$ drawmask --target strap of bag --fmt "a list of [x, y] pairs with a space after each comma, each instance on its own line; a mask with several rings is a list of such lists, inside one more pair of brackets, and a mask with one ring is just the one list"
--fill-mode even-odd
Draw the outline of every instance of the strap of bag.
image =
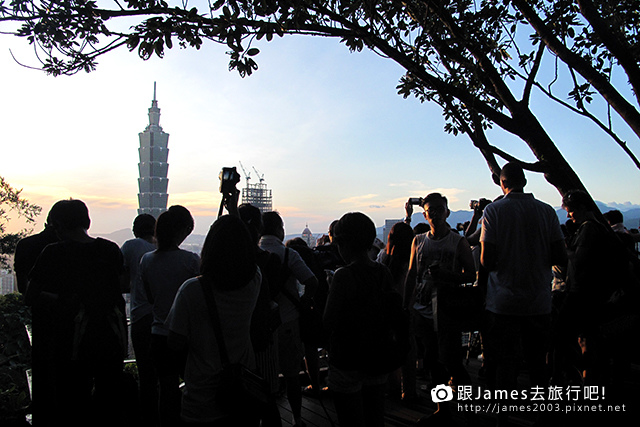
[[210, 283], [206, 283], [203, 277], [199, 275], [198, 279], [204, 294], [210, 317], [216, 338], [223, 367], [229, 364], [229, 359], [220, 324], [220, 321], [215, 300]]

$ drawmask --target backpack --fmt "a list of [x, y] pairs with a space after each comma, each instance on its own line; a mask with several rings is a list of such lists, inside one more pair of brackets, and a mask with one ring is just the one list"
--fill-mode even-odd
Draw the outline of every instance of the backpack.
[[[110, 249], [108, 240], [96, 239], [95, 245], [86, 253], [80, 253], [67, 242], [59, 243], [66, 253], [65, 259], [70, 277], [65, 287], [65, 294], [62, 298], [64, 312], [73, 320], [73, 333], [71, 353], [71, 360], [103, 360], [113, 358], [126, 358], [128, 351], [128, 334], [124, 300], [120, 291], [120, 284], [115, 260], [106, 259]], [[119, 248], [114, 245], [113, 256], [120, 255]]]
[[[376, 375], [391, 372], [404, 365], [410, 348], [409, 315], [402, 305], [402, 296], [394, 289], [391, 274], [386, 266], [379, 264], [375, 264], [376, 274], [367, 273], [361, 275], [357, 266], [352, 265], [344, 268], [349, 269], [355, 282], [359, 284], [358, 289], [366, 289], [372, 291], [367, 294], [360, 294], [357, 303], [349, 314], [350, 321], [333, 334], [338, 338], [337, 342], [332, 339], [331, 344], [338, 343], [339, 347], [330, 348], [329, 354], [337, 359], [335, 365], [344, 369], [356, 369], [368, 374]], [[369, 283], [363, 282], [372, 276], [375, 280]]]

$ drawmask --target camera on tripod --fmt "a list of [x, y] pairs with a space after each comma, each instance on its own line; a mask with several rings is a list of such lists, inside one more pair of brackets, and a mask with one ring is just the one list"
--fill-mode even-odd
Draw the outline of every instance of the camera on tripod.
[[229, 167], [224, 167], [219, 175], [220, 181], [220, 192], [225, 196], [231, 194], [237, 190], [236, 186], [240, 181], [241, 178], [235, 167], [227, 168]]
[[[218, 217], [222, 216], [223, 208], [230, 197], [238, 192], [236, 186], [240, 181], [240, 176], [235, 167], [227, 168], [229, 167], [224, 167], [219, 175], [220, 183], [220, 192], [222, 195], [222, 197], [218, 214]], [[238, 202], [235, 200], [234, 204]]]

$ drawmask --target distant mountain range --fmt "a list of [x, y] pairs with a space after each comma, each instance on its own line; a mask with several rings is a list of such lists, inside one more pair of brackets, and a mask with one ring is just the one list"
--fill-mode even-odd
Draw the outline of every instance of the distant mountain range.
[[[628, 229], [633, 228], [638, 228], [640, 220], [640, 207], [624, 204], [596, 202], [601, 212], [605, 213], [613, 209], [618, 209], [623, 213], [624, 219], [624, 224]], [[126, 240], [133, 238], [131, 229], [123, 229], [107, 234], [99, 234], [99, 236], [112, 241], [121, 246]], [[459, 224], [463, 224], [471, 219], [473, 213], [468, 210], [462, 210], [458, 211], [452, 211], [448, 220], [449, 224], [454, 228]], [[191, 234], [185, 241], [184, 245], [191, 246], [195, 248], [199, 247], [203, 244], [205, 235]], [[421, 211], [412, 215], [412, 226], [422, 222], [426, 222]], [[555, 209], [561, 224], [565, 223], [567, 219], [566, 211], [562, 209]], [[377, 228], [378, 236], [382, 241], [384, 228], [382, 226]], [[286, 236], [285, 240], [292, 238], [301, 236], [301, 234], [291, 234]]]
[[[596, 203], [601, 212], [605, 213], [611, 210], [616, 209], [620, 210], [623, 214], [624, 224], [628, 229], [633, 228], [638, 228], [640, 219], [640, 207], [631, 207], [627, 205], [615, 204], [608, 204], [596, 201]], [[462, 210], [460, 211], [452, 211], [449, 217], [448, 221], [451, 226], [455, 228], [457, 224], [462, 224], [471, 219], [472, 215], [472, 211]], [[567, 220], [567, 214], [565, 210], [561, 208], [557, 208], [556, 213], [561, 224], [564, 224]], [[422, 222], [426, 222], [421, 211], [412, 215], [412, 225]], [[624, 209], [626, 205], [628, 209]]]

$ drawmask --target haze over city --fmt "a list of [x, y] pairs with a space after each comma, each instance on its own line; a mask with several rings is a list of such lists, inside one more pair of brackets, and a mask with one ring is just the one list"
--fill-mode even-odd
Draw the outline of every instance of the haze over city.
[[[204, 234], [216, 217], [220, 201], [218, 174], [223, 167], [236, 166], [243, 176], [238, 188], [246, 184], [240, 161], [249, 173], [251, 183], [259, 182], [254, 167], [273, 191], [273, 206], [284, 216], [287, 233], [300, 233], [307, 224], [314, 233], [323, 233], [331, 221], [350, 211], [363, 211], [381, 227], [385, 219], [403, 217], [405, 200], [439, 190], [449, 198], [451, 210], [468, 209], [469, 199], [495, 198], [501, 190], [494, 185], [483, 157], [466, 136], [445, 134], [441, 109], [436, 105], [398, 96], [395, 87], [403, 72], [396, 64], [367, 51], [353, 54], [335, 40], [289, 36], [260, 46], [259, 69], [244, 80], [228, 69], [224, 47], [206, 43], [199, 51], [173, 48], [161, 59], [142, 60], [125, 48], [102, 57], [95, 72], [55, 78], [17, 64], [11, 55], [23, 64], [38, 65], [25, 39], [0, 37], [0, 56], [5, 84], [0, 112], [3, 128], [3, 153], [0, 173], [30, 201], [43, 207], [43, 213], [35, 229], [39, 230], [50, 206], [58, 199], [73, 197], [87, 202], [92, 219], [92, 235], [129, 228], [137, 210], [138, 135], [147, 125], [155, 81], [161, 126], [169, 136], [169, 205], [181, 204], [190, 209], [196, 220], [195, 233]], [[629, 206], [640, 206], [640, 172], [617, 146], [590, 123], [545, 100], [533, 98], [533, 110], [596, 200]], [[528, 162], [535, 160], [523, 142], [496, 130], [489, 132], [492, 143]], [[527, 191], [557, 208], [561, 201], [559, 193], [540, 176], [529, 172]], [[640, 142], [620, 124], [619, 133], [637, 153]]]

